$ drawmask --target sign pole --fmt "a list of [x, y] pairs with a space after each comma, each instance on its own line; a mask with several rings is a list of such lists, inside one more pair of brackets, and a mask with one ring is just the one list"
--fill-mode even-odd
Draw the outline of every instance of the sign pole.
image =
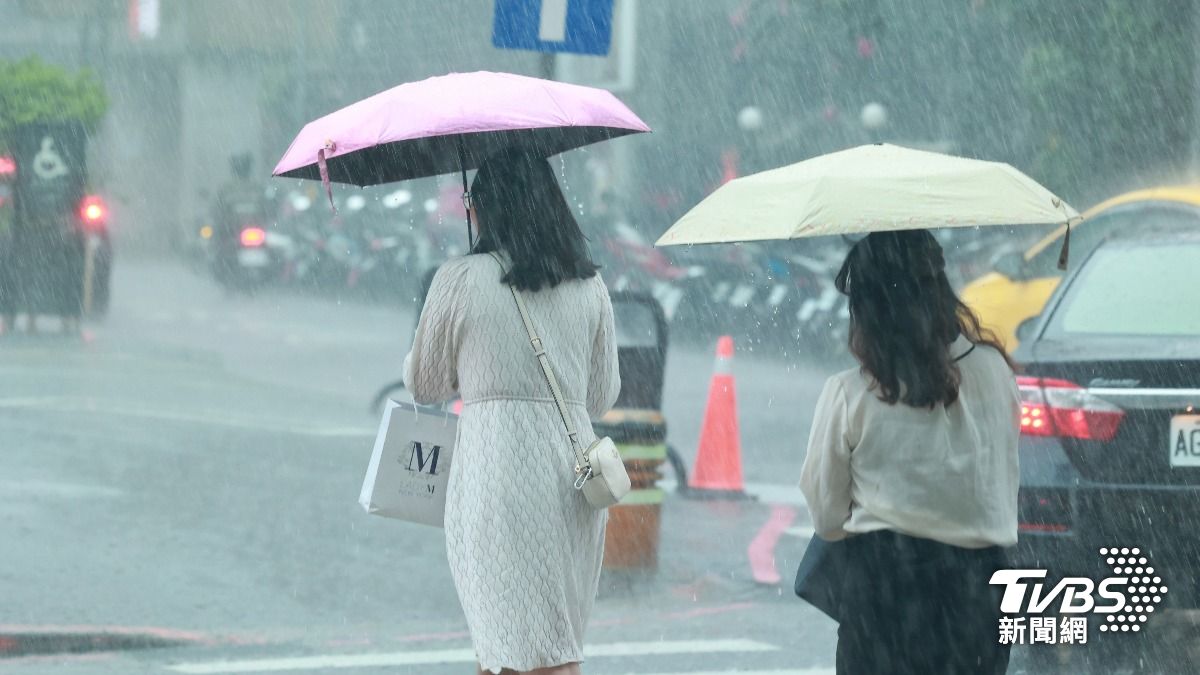
[[94, 298], [94, 289], [95, 259], [99, 245], [98, 241], [93, 237], [88, 237], [86, 242], [84, 267], [82, 283], [83, 287], [82, 310], [85, 315], [91, 314]]
[[544, 52], [539, 55], [541, 77], [548, 80], [554, 80], [556, 72], [556, 54], [552, 52]]

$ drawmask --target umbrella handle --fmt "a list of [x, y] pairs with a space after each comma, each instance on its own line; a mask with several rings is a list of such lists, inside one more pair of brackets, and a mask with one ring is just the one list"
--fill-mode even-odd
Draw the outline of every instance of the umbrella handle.
[[1066, 209], [1058, 198], [1054, 198], [1053, 204], [1061, 210], [1066, 217], [1066, 229], [1064, 235], [1063, 244], [1059, 256], [1057, 267], [1059, 271], [1066, 271], [1068, 266], [1070, 239], [1072, 218], [1067, 215]]
[[1069, 252], [1071, 225], [1069, 220], [1068, 220], [1057, 265], [1057, 269], [1061, 271], [1066, 271], [1068, 266]]
[[324, 148], [318, 150], [317, 157], [317, 161], [320, 177], [327, 194], [328, 199], [335, 216], [337, 215], [337, 210], [332, 197], [332, 188], [326, 158], [326, 150], [332, 151], [336, 149], [336, 145], [331, 140], [327, 140]]

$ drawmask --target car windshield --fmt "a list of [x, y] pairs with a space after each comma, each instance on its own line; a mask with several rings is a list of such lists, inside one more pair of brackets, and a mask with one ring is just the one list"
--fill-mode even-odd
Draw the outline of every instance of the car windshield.
[[1068, 290], [1048, 331], [1048, 335], [1178, 336], [1200, 336], [1200, 313], [1193, 309], [1200, 306], [1200, 241], [1166, 241], [1133, 245], [1107, 245], [1097, 250]]
[[[1122, 236], [1133, 232], [1187, 230], [1200, 228], [1200, 214], [1193, 208], [1154, 202], [1153, 205], [1136, 204], [1117, 207], [1090, 218], [1072, 227], [1071, 242], [1072, 256], [1080, 260], [1109, 236]], [[1061, 233], [1052, 242], [1044, 245], [1028, 262], [1025, 268], [1025, 273], [1034, 278], [1059, 276], [1057, 265], [1062, 240]]]

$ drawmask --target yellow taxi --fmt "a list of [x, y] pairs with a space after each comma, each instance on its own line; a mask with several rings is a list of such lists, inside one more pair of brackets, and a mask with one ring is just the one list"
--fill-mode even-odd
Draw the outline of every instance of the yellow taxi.
[[[992, 271], [973, 281], [963, 289], [962, 299], [978, 313], [984, 325], [995, 331], [1011, 352], [1018, 344], [1017, 329], [1026, 320], [1039, 315], [1064, 274], [1056, 268], [1066, 226], [1061, 226], [1022, 254], [1014, 253], [998, 259]], [[1126, 193], [1103, 202], [1084, 213], [1082, 221], [1072, 226], [1070, 247], [1072, 260], [1080, 260], [1111, 231], [1145, 229], [1163, 225], [1191, 224], [1200, 229], [1200, 185], [1153, 188]]]

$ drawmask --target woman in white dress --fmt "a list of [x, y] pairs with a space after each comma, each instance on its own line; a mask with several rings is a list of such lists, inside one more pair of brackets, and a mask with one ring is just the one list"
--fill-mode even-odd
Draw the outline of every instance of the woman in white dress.
[[612, 309], [607, 290], [588, 254], [585, 241], [546, 159], [511, 149], [489, 159], [479, 171], [465, 200], [479, 227], [479, 240], [471, 255], [445, 262], [432, 282], [405, 365], [405, 384], [419, 403], [439, 403], [459, 394], [464, 402], [447, 496], [445, 527], [450, 568], [469, 627], [481, 673], [524, 672], [552, 675], [580, 673], [584, 631], [596, 596], [602, 560], [606, 512], [593, 509], [574, 485], [574, 454], [507, 283], [522, 292], [585, 447], [595, 439], [590, 422], [613, 406], [620, 388]]

